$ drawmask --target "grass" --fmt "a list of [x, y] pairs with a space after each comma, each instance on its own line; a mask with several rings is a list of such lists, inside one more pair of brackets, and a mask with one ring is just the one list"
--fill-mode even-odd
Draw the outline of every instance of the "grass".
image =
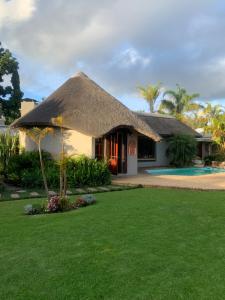
[[31, 201], [37, 202], [42, 200], [25, 200], [4, 202], [0, 203], [0, 264], [1, 268], [0, 277], [0, 299], [124, 299], [173, 299], [224, 299], [225, 291], [225, 194], [221, 192], [206, 192], [159, 189], [136, 189], [125, 191], [102, 193], [97, 195], [98, 204], [72, 212], [48, 215], [26, 216], [22, 214], [23, 206]]

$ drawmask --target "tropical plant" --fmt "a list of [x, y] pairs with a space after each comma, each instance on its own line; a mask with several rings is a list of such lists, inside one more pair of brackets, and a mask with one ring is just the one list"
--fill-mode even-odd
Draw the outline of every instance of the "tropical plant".
[[196, 141], [194, 137], [190, 135], [184, 135], [179, 134], [174, 136], [169, 139], [169, 146], [168, 144], [167, 154], [170, 160], [171, 164], [177, 167], [182, 167], [187, 166], [192, 164], [192, 161], [196, 155]]
[[151, 113], [154, 113], [155, 111], [155, 105], [156, 101], [159, 96], [161, 92], [161, 83], [156, 84], [158, 85], [150, 85], [150, 84], [145, 87], [139, 86], [138, 88], [142, 97], [147, 101], [149, 105], [149, 109]]
[[195, 99], [200, 95], [196, 93], [189, 95], [185, 89], [180, 87], [181, 86], [177, 85], [177, 90], [175, 91], [171, 90], [167, 90], [163, 95], [163, 97], [168, 97], [168, 99], [163, 99], [160, 106], [160, 111], [173, 115], [178, 118], [182, 118], [182, 115], [186, 112], [195, 111], [199, 110], [202, 106], [200, 104], [194, 103], [193, 99]]
[[225, 114], [220, 114], [215, 117], [211, 118], [209, 123], [208, 124], [205, 128], [205, 131], [211, 134], [214, 141], [218, 146], [220, 151], [223, 152], [225, 151]]
[[42, 154], [41, 143], [44, 138], [48, 135], [53, 133], [54, 131], [54, 129], [50, 127], [41, 128], [37, 127], [33, 127], [31, 128], [20, 128], [23, 132], [37, 144], [39, 154], [41, 171], [43, 180], [44, 186], [48, 200], [50, 199], [49, 191], [48, 189], [48, 185], [45, 173], [44, 164]]
[[1, 133], [0, 134], [0, 173], [5, 177], [7, 177], [7, 170], [10, 157], [19, 152], [19, 140], [18, 135], [13, 135], [12, 132], [8, 131], [5, 132]]

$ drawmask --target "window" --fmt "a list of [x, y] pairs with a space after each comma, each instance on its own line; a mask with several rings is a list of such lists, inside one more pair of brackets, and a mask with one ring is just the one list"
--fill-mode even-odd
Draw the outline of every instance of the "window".
[[139, 136], [138, 139], [138, 159], [155, 160], [156, 158], [156, 143], [151, 139], [147, 137], [143, 136]]

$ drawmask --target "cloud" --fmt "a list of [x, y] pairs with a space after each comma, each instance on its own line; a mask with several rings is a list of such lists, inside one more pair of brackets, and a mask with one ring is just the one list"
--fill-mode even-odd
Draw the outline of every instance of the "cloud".
[[3, 27], [9, 26], [12, 24], [28, 20], [32, 16], [35, 9], [35, 0], [0, 0], [0, 28]]
[[225, 6], [224, 1], [199, 0], [193, 1], [190, 6], [190, 0], [155, 0], [94, 0], [66, 0], [35, 0], [13, 0], [6, 2], [0, 0], [0, 33], [2, 40], [15, 54], [20, 59], [21, 79], [24, 89], [35, 90], [45, 96], [58, 86], [60, 82], [71, 75], [80, 68], [105, 88], [118, 97], [126, 95], [126, 99], [136, 93], [136, 86], [140, 84], [154, 83], [160, 80], [166, 86], [174, 88], [176, 83], [180, 83], [191, 92], [198, 92], [204, 97], [211, 99], [212, 97], [225, 98], [225, 85], [223, 81], [225, 73], [225, 67], [223, 62], [225, 50], [225, 42], [223, 38], [225, 33]]
[[142, 56], [136, 49], [132, 48], [127, 48], [121, 52], [113, 58], [110, 64], [111, 66], [115, 65], [119, 65], [117, 66], [122, 69], [124, 68], [137, 67], [137, 66], [146, 67], [150, 64], [151, 60], [150, 56]]

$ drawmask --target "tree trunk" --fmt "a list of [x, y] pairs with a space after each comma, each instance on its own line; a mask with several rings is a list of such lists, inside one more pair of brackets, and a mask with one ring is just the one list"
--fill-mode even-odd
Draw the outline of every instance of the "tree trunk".
[[41, 169], [43, 180], [45, 190], [47, 195], [48, 201], [50, 200], [50, 197], [48, 189], [47, 181], [44, 170], [44, 165], [42, 155], [41, 146], [41, 142], [39, 139], [38, 146], [39, 154]]

